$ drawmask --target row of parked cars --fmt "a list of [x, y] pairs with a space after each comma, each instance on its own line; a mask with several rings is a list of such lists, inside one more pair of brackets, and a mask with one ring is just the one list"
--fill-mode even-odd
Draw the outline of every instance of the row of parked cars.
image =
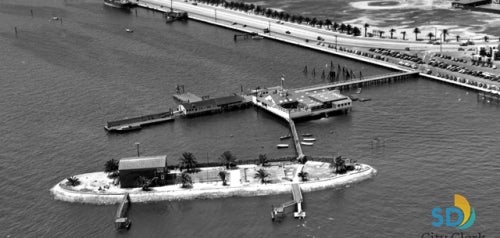
[[439, 74], [436, 76], [463, 83], [487, 89], [498, 90], [500, 89], [499, 87], [494, 85], [490, 85], [486, 83], [479, 82], [463, 78], [454, 76], [453, 75], [441, 74], [437, 73]]
[[414, 62], [417, 64], [424, 64], [423, 59], [415, 55], [411, 55], [407, 53], [398, 51], [385, 49], [379, 48], [370, 48], [369, 51], [380, 54], [396, 58], [399, 58], [403, 60], [406, 60]]
[[450, 64], [433, 59], [427, 64], [434, 67], [437, 67], [451, 71], [474, 76], [483, 78], [488, 80], [495, 81], [500, 81], [500, 76], [497, 76], [492, 74], [488, 72], [484, 72], [477, 70], [473, 70], [469, 69], [464, 66], [454, 65], [456, 64]]

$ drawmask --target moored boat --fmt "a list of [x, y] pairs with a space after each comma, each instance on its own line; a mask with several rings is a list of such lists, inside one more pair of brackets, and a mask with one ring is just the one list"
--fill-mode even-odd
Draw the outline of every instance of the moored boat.
[[301, 140], [300, 144], [308, 146], [313, 146], [314, 144], [315, 143], [302, 141]]
[[111, 7], [119, 8], [123, 8], [131, 6], [131, 3], [127, 0], [104, 0], [104, 4]]
[[280, 140], [283, 140], [291, 138], [291, 135], [289, 134], [287, 135], [282, 136], [281, 135]]
[[288, 148], [289, 146], [289, 144], [278, 144], [277, 147], [278, 149], [283, 148]]
[[311, 142], [312, 141], [316, 141], [316, 138], [315, 138], [309, 137], [311, 138], [303, 138], [303, 141]]
[[301, 135], [304, 137], [312, 137], [313, 135], [309, 133], [305, 133]]

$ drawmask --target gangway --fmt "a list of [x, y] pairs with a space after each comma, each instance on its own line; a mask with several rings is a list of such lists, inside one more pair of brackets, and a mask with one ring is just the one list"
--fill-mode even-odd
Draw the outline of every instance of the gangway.
[[302, 210], [302, 207], [303, 197], [298, 183], [293, 183], [292, 186], [292, 192], [293, 200], [285, 202], [280, 205], [276, 207], [272, 206], [272, 211], [271, 215], [273, 222], [276, 218], [284, 216], [285, 208], [292, 206], [296, 204], [297, 206], [297, 210], [298, 211], [294, 212], [294, 217], [302, 219], [306, 217], [305, 211]]

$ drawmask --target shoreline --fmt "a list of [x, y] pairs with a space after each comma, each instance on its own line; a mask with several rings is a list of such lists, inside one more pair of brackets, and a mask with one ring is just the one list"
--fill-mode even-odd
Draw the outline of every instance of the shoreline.
[[[110, 205], [119, 203], [125, 193], [129, 193], [130, 198], [132, 202], [144, 202], [175, 201], [201, 199], [210, 199], [232, 197], [249, 197], [273, 195], [282, 194], [291, 192], [291, 182], [271, 184], [246, 184], [238, 186], [221, 186], [220, 183], [204, 184], [193, 184], [193, 188], [189, 189], [182, 189], [179, 184], [159, 187], [152, 187], [152, 191], [144, 191], [140, 188], [126, 189], [121, 189], [110, 192], [96, 192], [69, 190], [60, 185], [65, 183], [66, 178], [50, 189], [50, 193], [54, 196], [54, 199], [67, 202], [101, 205]], [[374, 177], [377, 173], [377, 169], [365, 164], [360, 164], [360, 168], [341, 175], [337, 175], [328, 178], [303, 182], [299, 182], [302, 192], [309, 192], [323, 190], [347, 185], [365, 180]], [[77, 176], [81, 176], [99, 174], [105, 172], [93, 172], [95, 173], [82, 174]]]

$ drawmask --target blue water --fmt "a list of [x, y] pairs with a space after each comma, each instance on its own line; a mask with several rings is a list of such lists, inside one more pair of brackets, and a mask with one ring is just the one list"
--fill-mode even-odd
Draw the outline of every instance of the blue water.
[[[160, 14], [144, 10], [125, 12], [106, 8], [97, 0], [6, 1], [0, 2], [0, 192], [0, 237], [344, 237], [420, 237], [424, 232], [451, 233], [454, 228], [432, 228], [431, 208], [453, 206], [453, 193], [465, 195], [477, 212], [477, 221], [467, 232], [480, 232], [494, 238], [500, 233], [497, 218], [500, 208], [496, 205], [500, 192], [497, 187], [500, 169], [497, 159], [500, 153], [498, 132], [500, 107], [476, 101], [476, 93], [423, 79], [362, 89], [362, 95], [374, 99], [364, 103], [356, 102], [350, 114], [296, 124], [300, 133], [313, 133], [318, 140], [313, 147], [303, 148], [307, 155], [342, 155], [378, 168], [378, 177], [346, 188], [304, 194], [307, 216], [306, 220], [294, 220], [290, 213], [282, 222], [272, 223], [269, 216], [270, 206], [288, 200], [291, 195], [134, 204], [130, 213], [133, 224], [131, 230], [121, 233], [115, 231], [113, 225], [115, 206], [95, 206], [55, 201], [48, 191], [54, 184], [71, 175], [102, 170], [105, 161], [135, 155], [135, 142], [141, 143], [141, 153], [148, 155], [167, 154], [169, 163], [175, 164], [183, 151], [191, 151], [202, 161], [215, 161], [222, 152], [229, 149], [240, 159], [254, 159], [262, 152], [274, 157], [292, 155], [294, 150], [275, 150], [280, 136], [289, 132], [286, 124], [265, 112], [252, 109], [190, 119], [182, 119], [126, 134], [107, 134], [102, 128], [107, 120], [163, 111], [176, 106], [171, 96], [177, 84], [184, 84], [187, 90], [199, 95], [221, 96], [256, 87], [278, 85], [282, 73], [286, 75], [285, 87], [298, 87], [323, 82], [319, 77], [306, 76], [301, 73], [305, 65], [318, 71], [331, 61], [362, 72], [366, 76], [389, 72], [388, 70], [268, 40], [233, 42], [235, 32], [196, 22], [165, 24]], [[53, 16], [61, 16], [64, 22], [51, 21]], [[373, 138], [380, 138], [381, 143], [372, 145]], [[125, 28], [134, 28], [134, 33], [125, 32]], [[13, 27], [18, 29], [17, 39]]]

